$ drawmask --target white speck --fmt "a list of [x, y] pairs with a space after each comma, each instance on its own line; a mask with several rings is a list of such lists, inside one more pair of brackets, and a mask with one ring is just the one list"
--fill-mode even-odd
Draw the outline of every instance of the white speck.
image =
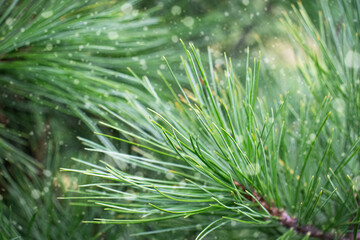
[[249, 0], [242, 0], [242, 3], [247, 6], [249, 4]]
[[139, 61], [141, 65], [143, 70], [146, 70], [147, 69], [146, 60], [142, 59]]
[[[123, 171], [127, 170], [129, 166], [128, 165], [127, 163], [123, 162], [118, 162], [118, 167]], [[86, 103], [89, 105], [90, 107], [90, 103]]]
[[84, 104], [84, 108], [89, 109], [91, 106], [90, 102], [87, 102]]
[[176, 41], [177, 43], [179, 39], [178, 38], [176, 35], [173, 35], [171, 38], [172, 42], [176, 43]]
[[180, 15], [181, 13], [181, 7], [176, 5], [171, 8], [171, 13], [174, 15]]
[[53, 49], [53, 45], [49, 43], [49, 44], [46, 45], [46, 49], [47, 51], [51, 51]]
[[245, 167], [243, 171], [244, 171], [244, 173], [250, 176], [257, 175], [260, 171], [260, 165], [257, 163], [253, 164], [249, 164]]
[[39, 199], [40, 197], [40, 191], [36, 189], [33, 189], [31, 192], [31, 196], [35, 199]]
[[46, 19], [47, 18], [51, 17], [53, 15], [53, 11], [51, 10], [47, 11], [46, 11], [42, 13], [41, 12], [41, 16]]
[[225, 16], [229, 16], [229, 12], [225, 12], [224, 14]]
[[46, 186], [46, 188], [45, 186], [43, 190], [44, 192], [45, 193], [49, 192], [49, 187]]
[[131, 12], [133, 17], [134, 15], [135, 17], [139, 14], [139, 10], [134, 10]]
[[80, 81], [77, 79], [75, 79], [74, 82], [75, 85], [78, 85]]
[[114, 40], [118, 38], [119, 36], [117, 32], [110, 32], [107, 34], [109, 39], [112, 40]]
[[197, 224], [196, 227], [196, 229], [200, 230], [201, 228], [201, 224]]
[[21, 32], [25, 32], [25, 28], [21, 28], [20, 30]]
[[136, 199], [136, 195], [135, 194], [131, 194], [133, 195], [125, 196], [124, 198], [129, 201], [132, 201]]
[[43, 171], [44, 176], [49, 177], [52, 175], [51, 171], [46, 169], [44, 170]]
[[121, 8], [122, 12], [126, 14], [132, 13], [131, 12], [133, 9], [133, 7], [131, 3], [126, 3], [122, 5]]
[[7, 24], [5, 25], [11, 26], [15, 20], [16, 19], [10, 17], [8, 18], [7, 18], [5, 22]]
[[181, 20], [184, 25], [190, 28], [192, 28], [192, 27], [194, 23], [194, 19], [192, 17], [188, 16], [185, 17], [185, 18]]
[[341, 84], [340, 87], [340, 88], [344, 93], [346, 90], [346, 84]]
[[312, 142], [315, 140], [316, 136], [317, 135], [313, 133], [309, 135], [309, 140]]
[[180, 180], [179, 186], [181, 187], [185, 187], [186, 185], [186, 183], [183, 179], [181, 182]]
[[135, 176], [142, 177], [143, 177], [143, 172], [141, 171], [137, 171], [135, 174]]
[[174, 178], [174, 174], [170, 172], [169, 172], [167, 173], [166, 174], [166, 178], [170, 180]]
[[350, 50], [350, 51], [347, 52], [345, 59], [345, 63], [346, 67], [350, 68], [354, 68], [356, 69], [360, 67], [360, 54], [358, 52], [354, 52]]
[[3, 199], [3, 197], [0, 193], [0, 201], [4, 200]]
[[337, 110], [339, 114], [344, 114], [345, 112], [345, 105], [346, 107], [344, 100], [340, 98], [335, 98], [337, 99], [334, 99], [333, 103], [334, 109], [336, 109]]
[[231, 221], [231, 225], [232, 227], [236, 226], [237, 222], [233, 220]]

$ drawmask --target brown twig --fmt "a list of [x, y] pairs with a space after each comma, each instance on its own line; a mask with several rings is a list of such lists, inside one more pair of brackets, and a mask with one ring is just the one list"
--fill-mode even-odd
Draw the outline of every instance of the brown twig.
[[[337, 236], [331, 233], [325, 232], [316, 228], [315, 226], [311, 225], [305, 225], [299, 226], [298, 221], [295, 217], [291, 217], [284, 209], [280, 209], [274, 206], [273, 207], [273, 203], [269, 204], [266, 201], [262, 196], [253, 189], [251, 192], [252, 196], [249, 193], [245, 187], [241, 184], [234, 180], [234, 184], [238, 187], [245, 193], [243, 196], [250, 201], [255, 203], [258, 201], [262, 206], [265, 209], [274, 217], [278, 218], [281, 225], [285, 227], [290, 228], [294, 230], [298, 233], [306, 235], [323, 240], [328, 240], [339, 239]], [[344, 235], [340, 240], [352, 240], [353, 238], [351, 233]], [[355, 239], [360, 240], [360, 233], [358, 233]], [[254, 196], [256, 199], [255, 201]]]

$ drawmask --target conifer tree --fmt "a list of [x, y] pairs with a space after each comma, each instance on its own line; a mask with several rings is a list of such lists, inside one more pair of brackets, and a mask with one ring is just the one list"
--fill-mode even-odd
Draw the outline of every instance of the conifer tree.
[[[360, 201], [359, 197], [360, 183], [359, 161], [360, 139], [359, 24], [360, 4], [358, 0], [322, 0], [291, 5], [282, 1], [140, 1], [0, 0], [0, 239], [169, 239], [359, 239]], [[291, 41], [298, 65], [284, 64], [291, 77], [269, 67], [267, 38], [275, 32], [278, 39]], [[298, 86], [282, 92], [284, 83]], [[218, 54], [225, 49], [233, 59]], [[275, 20], [280, 9], [284, 10], [280, 21]], [[259, 47], [264, 54], [256, 54]]]

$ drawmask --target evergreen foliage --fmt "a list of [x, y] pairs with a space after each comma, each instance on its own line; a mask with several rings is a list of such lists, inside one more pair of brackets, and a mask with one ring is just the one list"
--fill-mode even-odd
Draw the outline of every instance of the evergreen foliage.
[[[0, 239], [70, 239], [160, 239], [164, 238], [189, 239], [359, 239], [360, 201], [359, 197], [360, 183], [360, 116], [359, 47], [360, 1], [322, 1], [293, 5], [279, 1], [193, 3], [192, 9], [187, 1], [155, 3], [143, 1], [54, 1], [0, 0], [0, 189]], [[300, 78], [278, 75], [260, 55], [254, 58], [246, 46], [252, 44], [251, 52], [260, 47], [268, 54], [266, 39], [274, 31], [251, 19], [258, 14], [269, 23], [279, 9], [284, 9], [281, 21], [286, 31], [275, 29], [283, 39], [288, 31], [298, 66], [284, 65], [290, 73]], [[296, 87], [284, 92], [280, 86], [286, 81], [292, 81]], [[229, 24], [238, 13], [248, 15], [236, 24]], [[232, 58], [218, 56], [226, 48]], [[182, 37], [183, 50], [173, 45]]]

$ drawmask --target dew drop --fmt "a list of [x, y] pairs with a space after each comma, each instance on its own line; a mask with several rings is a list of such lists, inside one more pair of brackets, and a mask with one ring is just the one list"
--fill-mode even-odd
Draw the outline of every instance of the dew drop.
[[16, 19], [10, 17], [6, 19], [5, 24], [9, 26], [11, 26], [15, 20]]
[[115, 32], [111, 31], [113, 32], [108, 32], [108, 34], [107, 34], [109, 39], [112, 40], [114, 40], [118, 38], [119, 36], [117, 32]]
[[50, 43], [46, 45], [46, 49], [47, 51], [51, 51], [53, 49], [53, 45]]
[[181, 182], [180, 180], [179, 186], [181, 187], [185, 187], [186, 185], [186, 183], [183, 179]]
[[345, 59], [345, 63], [346, 67], [350, 68], [354, 68], [356, 69], [360, 67], [360, 54], [357, 52], [351, 51], [351, 50], [347, 52]]
[[35, 199], [39, 199], [40, 197], [40, 191], [37, 189], [33, 189], [31, 192], [31, 196]]
[[181, 7], [176, 5], [171, 8], [171, 13], [174, 15], [180, 15], [181, 13]]
[[49, 177], [52, 175], [51, 171], [46, 169], [44, 170], [43, 171], [44, 176]]
[[172, 42], [176, 43], [176, 41], [177, 43], [179, 39], [178, 38], [176, 35], [173, 35], [171, 38]]
[[41, 14], [42, 17], [46, 19], [47, 18], [51, 17], [53, 15], [53, 11], [51, 10], [47, 11], [46, 11]]
[[316, 137], [317, 136], [313, 133], [309, 135], [309, 139], [312, 143], [315, 139]]
[[169, 172], [167, 173], [166, 174], [166, 178], [170, 180], [174, 178], [174, 174], [170, 172]]
[[194, 23], [194, 18], [190, 17], [191, 16], [186, 16], [185, 18], [181, 20], [184, 25], [190, 28], [192, 28], [192, 27]]
[[122, 5], [121, 8], [122, 12], [126, 14], [128, 14], [132, 12], [133, 8], [132, 4], [130, 3], [126, 3]]

